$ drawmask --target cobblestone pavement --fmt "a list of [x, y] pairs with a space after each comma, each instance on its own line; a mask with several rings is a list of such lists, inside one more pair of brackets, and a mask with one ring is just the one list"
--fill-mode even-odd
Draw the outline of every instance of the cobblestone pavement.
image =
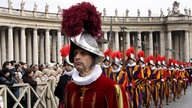
[[182, 94], [181, 98], [176, 100], [177, 101], [173, 101], [168, 105], [166, 105], [164, 101], [164, 103], [163, 108], [192, 108], [192, 86], [189, 86], [187, 89], [186, 95], [184, 95], [183, 91]]
[[[163, 105], [163, 107], [161, 108], [192, 108], [192, 86], [189, 86], [187, 89], [186, 95], [185, 96], [183, 91], [182, 94], [182, 95], [180, 99], [176, 99], [176, 101], [174, 101], [172, 100], [170, 104], [168, 105], [167, 106], [164, 100]], [[154, 104], [151, 104], [150, 108], [154, 108]], [[171, 99], [173, 99], [173, 97], [172, 95]], [[146, 107], [141, 107], [144, 108]]]

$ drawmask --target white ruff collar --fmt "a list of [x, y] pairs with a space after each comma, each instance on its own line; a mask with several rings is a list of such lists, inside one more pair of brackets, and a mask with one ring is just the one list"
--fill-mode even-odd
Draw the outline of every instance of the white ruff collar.
[[145, 64], [141, 64], [143, 65], [140, 67], [144, 68], [145, 66]]
[[151, 70], [155, 70], [157, 68], [155, 66], [151, 68]]
[[68, 73], [65, 69], [64, 74], [64, 75], [71, 76], [72, 76], [73, 72], [74, 72], [75, 68], [70, 71]]
[[175, 69], [172, 67], [168, 69], [173, 70]]
[[113, 73], [117, 73], [120, 72], [121, 69], [120, 66], [115, 70], [113, 68], [112, 71]]
[[109, 68], [109, 66], [104, 64], [103, 63], [103, 68]]
[[155, 69], [158, 70], [163, 69], [160, 67], [158, 68]]
[[135, 62], [131, 64], [129, 62], [127, 65], [128, 67], [132, 67], [136, 65], [136, 62]]
[[99, 78], [102, 73], [102, 70], [100, 66], [99, 65], [95, 65], [91, 74], [85, 77], [83, 77], [79, 76], [79, 72], [75, 69], [72, 75], [72, 78], [75, 84], [80, 85], [88, 85], [95, 81]]

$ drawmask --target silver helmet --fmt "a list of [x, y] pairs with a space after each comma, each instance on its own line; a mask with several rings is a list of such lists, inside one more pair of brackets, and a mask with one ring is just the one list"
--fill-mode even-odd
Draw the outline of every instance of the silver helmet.
[[74, 64], [69, 61], [69, 56], [66, 56], [64, 60], [66, 63], [72, 66], [74, 66]]
[[120, 66], [121, 64], [121, 60], [116, 57], [113, 59], [111, 64], [116, 64], [114, 65]]
[[69, 56], [69, 59], [71, 63], [74, 63], [74, 54], [73, 54], [75, 49], [79, 48], [78, 47], [83, 49], [93, 54], [94, 54], [99, 57], [104, 57], [104, 56], [103, 52], [101, 52], [97, 42], [95, 38], [89, 34], [85, 32], [82, 32], [80, 35], [75, 37], [71, 38], [70, 43], [71, 41], [70, 45], [71, 44]]

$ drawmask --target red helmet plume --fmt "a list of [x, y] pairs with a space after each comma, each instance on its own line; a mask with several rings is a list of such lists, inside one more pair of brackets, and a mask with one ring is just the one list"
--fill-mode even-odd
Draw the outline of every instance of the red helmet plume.
[[164, 56], [162, 56], [161, 59], [162, 66], [163, 64], [165, 66], [166, 65], [165, 60], [166, 62], [166, 57]]
[[123, 53], [119, 51], [115, 52], [112, 52], [111, 55], [112, 63], [113, 63], [119, 66], [121, 61], [122, 56], [123, 58]]
[[159, 55], [157, 55], [156, 60], [156, 64], [161, 65], [161, 56]]
[[70, 45], [65, 45], [67, 46], [63, 46], [60, 50], [61, 56], [64, 57], [68, 56], [70, 49]]
[[169, 67], [170, 66], [173, 66], [174, 64], [173, 59], [170, 58], [168, 62]]
[[144, 53], [145, 55], [144, 51], [140, 50], [142, 51], [138, 52], [137, 56], [138, 58], [138, 60], [142, 61], [144, 64], [144, 55], [145, 57]]
[[148, 64], [155, 65], [154, 63], [154, 59], [153, 55], [151, 55], [147, 57], [148, 63]]
[[101, 34], [101, 13], [100, 13], [97, 11], [95, 6], [88, 2], [83, 2], [72, 6], [68, 9], [64, 9], [63, 12], [62, 28], [62, 32], [66, 34], [70, 37], [74, 37], [80, 34], [83, 30], [88, 32], [92, 36], [98, 38], [100, 38]]
[[132, 59], [135, 60], [134, 51], [134, 47], [130, 47], [130, 48], [126, 50], [126, 55], [127, 57]]
[[112, 51], [111, 49], [107, 49], [104, 53], [105, 58], [107, 56], [111, 56], [109, 55], [113, 52]]

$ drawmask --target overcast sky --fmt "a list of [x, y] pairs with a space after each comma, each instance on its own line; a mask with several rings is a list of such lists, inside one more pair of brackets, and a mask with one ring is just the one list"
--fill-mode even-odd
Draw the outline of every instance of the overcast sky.
[[[34, 2], [38, 5], [37, 10], [43, 12], [44, 12], [46, 3], [49, 5], [49, 12], [53, 13], [57, 13], [58, 9], [58, 5], [62, 8], [69, 8], [71, 5], [82, 2], [83, 1], [87, 1], [93, 3], [98, 9], [102, 14], [104, 8], [106, 8], [106, 15], [109, 16], [114, 16], [115, 14], [115, 9], [119, 10], [118, 11], [118, 15], [121, 16], [125, 15], [125, 12], [127, 8], [129, 11], [129, 16], [137, 16], [137, 9], [141, 10], [140, 11], [140, 16], [146, 16], [148, 15], [148, 11], [150, 8], [152, 12], [152, 16], [159, 16], [160, 14], [160, 9], [162, 9], [164, 13], [164, 15], [167, 15], [167, 9], [169, 6], [172, 10], [172, 5], [174, 1], [178, 1], [180, 3], [179, 8], [180, 12], [183, 13], [185, 8], [189, 9], [189, 7], [192, 11], [192, 0], [23, 0], [25, 3], [25, 9], [28, 10], [33, 10]], [[12, 7], [15, 9], [20, 9], [20, 4], [22, 0], [11, 0], [12, 2]], [[8, 7], [8, 0], [0, 0], [0, 7]]]

